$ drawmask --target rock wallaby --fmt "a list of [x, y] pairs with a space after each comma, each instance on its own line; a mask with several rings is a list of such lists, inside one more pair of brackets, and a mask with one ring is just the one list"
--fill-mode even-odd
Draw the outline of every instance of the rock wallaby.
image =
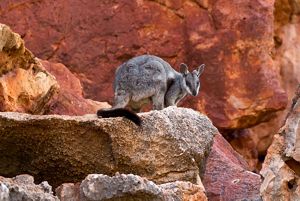
[[[139, 112], [143, 105], [152, 100], [153, 110], [160, 110], [166, 107], [175, 105], [188, 94], [193, 96], [197, 96], [199, 92], [200, 86], [199, 76], [201, 75], [204, 69], [205, 65], [201, 65], [191, 72], [188, 71], [187, 65], [182, 63], [180, 66], [180, 72], [178, 72], [171, 67], [169, 63], [156, 56], [150, 55], [141, 55], [131, 59], [119, 66], [115, 73], [114, 90], [114, 104], [112, 109], [100, 110], [96, 113], [100, 117], [112, 117], [123, 116], [129, 119], [139, 126], [141, 123], [139, 116], [135, 112]], [[124, 109], [128, 105], [134, 112]]]

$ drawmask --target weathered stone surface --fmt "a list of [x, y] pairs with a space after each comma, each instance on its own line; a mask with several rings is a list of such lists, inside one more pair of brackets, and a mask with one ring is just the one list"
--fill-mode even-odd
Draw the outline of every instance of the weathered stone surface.
[[[299, 58], [300, 44], [300, 31], [299, 10], [300, 2], [297, 0], [276, 0], [274, 5], [275, 9], [274, 14], [275, 19], [274, 34], [275, 47], [273, 51], [274, 63], [280, 73], [281, 77], [280, 77], [282, 85], [287, 94], [288, 102], [291, 102], [298, 84], [300, 81], [300, 62]], [[278, 112], [274, 118], [270, 121], [251, 128], [239, 131], [235, 131], [234, 135], [230, 135], [234, 138], [230, 142], [234, 149], [243, 155], [251, 165], [253, 170], [260, 170], [263, 160], [268, 148], [272, 142], [274, 135], [284, 123], [288, 109]], [[238, 132], [241, 135], [237, 135]], [[258, 161], [258, 164], [254, 164]]]
[[3, 201], [31, 201], [35, 200], [46, 201], [60, 201], [57, 197], [53, 195], [52, 188], [47, 182], [42, 182], [42, 183], [38, 185], [34, 184], [34, 179], [32, 176], [28, 175], [19, 175], [13, 178], [5, 178], [0, 176], [0, 200]]
[[117, 174], [112, 177], [100, 174], [93, 174], [88, 176], [79, 184], [64, 184], [57, 188], [56, 193], [61, 201], [70, 201], [68, 200], [76, 201], [99, 200], [122, 201], [132, 200], [141, 201], [171, 201], [169, 200], [178, 201], [208, 201], [204, 192], [204, 188], [198, 185], [193, 184], [189, 182], [179, 181], [158, 185], [144, 178], [131, 174]]
[[284, 125], [275, 136], [272, 144], [268, 151], [263, 167], [260, 173], [264, 178], [260, 191], [263, 199], [267, 201], [272, 200], [291, 200], [293, 201], [300, 200], [300, 187], [299, 189], [300, 181], [300, 157], [299, 142], [300, 134], [299, 130], [300, 110], [300, 85], [296, 92], [296, 94]]
[[261, 182], [260, 175], [248, 171], [249, 168], [248, 165], [242, 157], [234, 151], [227, 141], [220, 135], [215, 135], [214, 142], [210, 154], [207, 161], [206, 169], [203, 181], [206, 191], [207, 196], [210, 201], [229, 200], [261, 200], [259, 193], [259, 190]]
[[280, 44], [277, 45], [275, 60], [276, 64], [280, 67], [281, 71], [282, 84], [285, 89], [287, 93], [289, 98], [289, 103], [293, 97], [297, 87], [298, 83], [300, 83], [300, 61], [298, 53], [300, 50], [300, 22], [298, 23], [293, 23], [287, 24], [281, 27], [277, 30], [276, 34], [276, 38]]
[[65, 183], [56, 188], [55, 192], [58, 197], [60, 200], [61, 201], [71, 201], [69, 200], [76, 201], [82, 201], [80, 195], [80, 183]]
[[273, 140], [274, 135], [283, 124], [284, 122], [286, 111], [284, 111], [277, 114], [274, 118], [267, 122], [263, 123], [251, 128], [239, 130], [234, 131], [226, 135], [226, 138], [230, 143], [235, 150], [245, 158], [249, 165], [250, 170], [258, 173], [261, 169], [262, 164], [265, 157], [267, 153], [267, 150], [271, 144]]
[[61, 116], [55, 115], [43, 116], [14, 113], [0, 113], [0, 159], [0, 175], [15, 175], [25, 171], [33, 175], [38, 181], [47, 180], [52, 185], [56, 186], [66, 181], [80, 181], [88, 174], [94, 172], [111, 175], [116, 172], [136, 174], [147, 178], [157, 183], [165, 183], [178, 180], [195, 182], [199, 181], [199, 172], [203, 172], [204, 165], [210, 149], [214, 135], [218, 132], [207, 117], [191, 109], [170, 107], [160, 111], [155, 111], [141, 114], [143, 123], [142, 127], [137, 127], [127, 119], [119, 118], [98, 119], [96, 115], [80, 116]]
[[0, 111], [11, 111], [24, 112], [36, 114], [42, 114], [47, 108], [47, 104], [58, 91], [58, 86], [54, 77], [46, 71], [40, 63], [29, 50], [24, 47], [24, 42], [19, 35], [11, 31], [6, 25], [0, 24], [0, 97]]
[[158, 185], [162, 188], [164, 196], [164, 200], [173, 200], [192, 201], [207, 201], [207, 196], [206, 198], [205, 190], [202, 184], [203, 183], [196, 185], [189, 182], [179, 181], [175, 181], [177, 182], [174, 182]]
[[104, 175], [88, 175], [82, 182], [80, 186], [81, 193], [83, 197], [83, 200], [106, 200], [110, 199], [117, 200], [117, 199], [122, 200], [130, 200], [131, 197], [137, 200], [163, 200], [162, 191], [157, 185], [152, 182], [135, 175], [130, 175], [132, 174], [126, 175], [122, 174], [111, 177]]
[[12, 32], [12, 30], [7, 26], [3, 24], [0, 24], [0, 67], [1, 65], [0, 74], [1, 76], [15, 68], [21, 68], [28, 69], [31, 65], [35, 63], [32, 53], [26, 49], [25, 50], [24, 42], [21, 38], [19, 34]]
[[120, 0], [114, 1], [100, 1], [95, 0], [83, 1], [76, 0], [56, 1], [40, 1], [14, 2], [7, 0], [1, 0], [0, 5], [0, 13], [1, 21], [10, 25], [23, 36], [29, 48], [40, 58], [64, 64], [77, 74], [83, 84], [86, 97], [103, 101], [112, 100], [112, 85], [114, 70], [124, 61], [134, 56], [146, 53], [154, 54], [164, 58], [177, 68], [180, 62], [184, 62], [194, 67], [204, 62], [207, 66], [202, 79], [202, 90], [199, 97], [187, 99], [183, 105], [199, 110], [207, 114], [217, 127], [229, 129], [245, 128], [267, 120], [273, 112], [284, 108], [286, 104], [286, 96], [279, 84], [278, 70], [274, 66], [270, 53], [273, 47], [273, 8], [274, 0], [247, 0], [185, 1], [172, 0], [164, 1], [157, 0], [145, 1], [141, 0], [131, 1]]
[[81, 84], [79, 79], [73, 74], [70, 71], [67, 67], [62, 64], [58, 63], [53, 63], [46, 61], [41, 61], [42, 64], [48, 72], [55, 76], [57, 80], [60, 87], [59, 93], [53, 97], [49, 104], [49, 110], [44, 113], [49, 114], [72, 115], [82, 115], [92, 113], [96, 113], [97, 110], [105, 108], [109, 108], [111, 107], [108, 103], [104, 102], [99, 102], [84, 98]]

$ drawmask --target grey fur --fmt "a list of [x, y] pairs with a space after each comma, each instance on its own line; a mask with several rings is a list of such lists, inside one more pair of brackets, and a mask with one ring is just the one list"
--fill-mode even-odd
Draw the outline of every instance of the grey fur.
[[190, 73], [186, 64], [180, 64], [180, 73], [176, 71], [165, 61], [157, 56], [149, 55], [143, 55], [135, 57], [120, 65], [116, 71], [114, 86], [114, 104], [113, 108], [123, 108], [128, 105], [135, 111], [138, 112], [142, 106], [150, 101], [153, 103], [153, 109], [160, 110], [168, 106], [177, 105], [178, 102], [188, 94], [195, 96], [197, 96], [200, 88], [199, 76], [202, 74], [205, 65], [203, 64]]

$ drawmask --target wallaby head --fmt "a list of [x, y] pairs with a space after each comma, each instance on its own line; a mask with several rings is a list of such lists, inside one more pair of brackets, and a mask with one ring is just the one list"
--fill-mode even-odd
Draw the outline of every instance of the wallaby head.
[[188, 67], [186, 64], [182, 63], [181, 65], [180, 63], [180, 71], [182, 74], [185, 81], [185, 85], [184, 87], [189, 94], [195, 96], [197, 96], [199, 92], [200, 87], [200, 83], [199, 78], [202, 73], [203, 73], [205, 66], [205, 64], [200, 65], [199, 67], [191, 72], [188, 71]]

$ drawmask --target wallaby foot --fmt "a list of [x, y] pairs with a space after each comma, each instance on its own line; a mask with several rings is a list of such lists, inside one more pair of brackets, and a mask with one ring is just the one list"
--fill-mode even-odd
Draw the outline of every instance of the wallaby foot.
[[130, 99], [128, 94], [124, 95], [115, 95], [113, 108], [123, 108], [129, 103]]

